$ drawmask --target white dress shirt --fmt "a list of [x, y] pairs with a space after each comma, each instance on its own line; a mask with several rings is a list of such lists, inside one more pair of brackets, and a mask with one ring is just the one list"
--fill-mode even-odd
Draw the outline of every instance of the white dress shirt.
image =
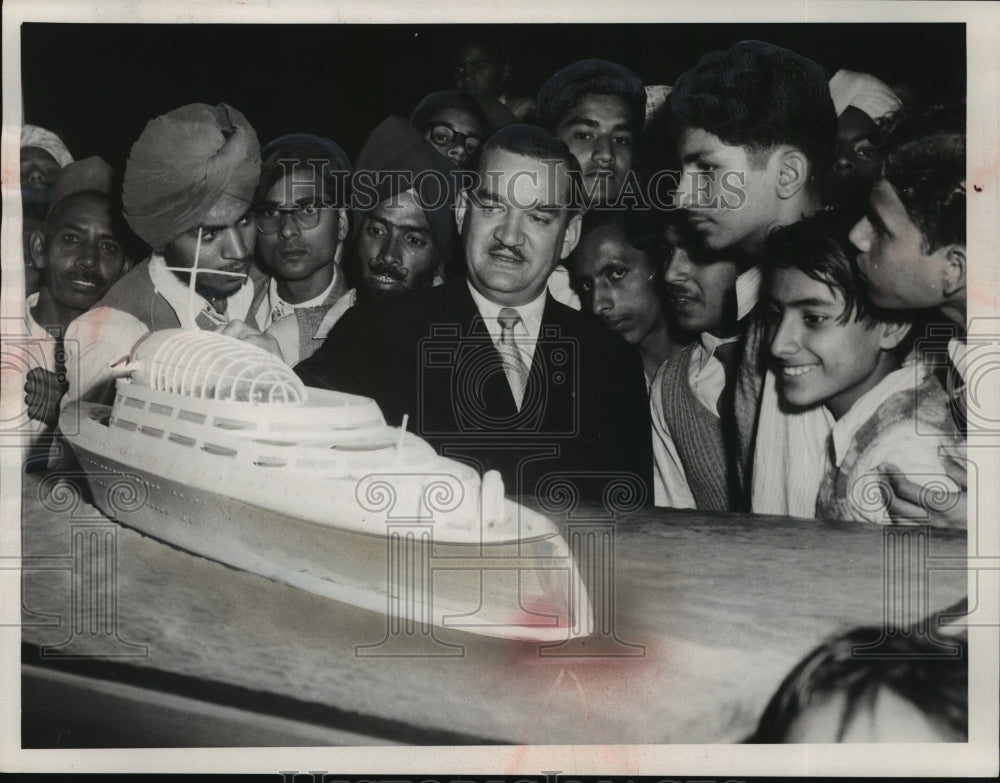
[[[546, 290], [532, 302], [512, 308], [521, 316], [521, 322], [514, 327], [515, 340], [525, 362], [525, 366], [530, 369], [538, 340], [546, 299]], [[502, 330], [498, 320], [500, 312], [505, 306], [497, 304], [487, 299], [468, 283], [474, 301], [494, 344], [498, 346]]]

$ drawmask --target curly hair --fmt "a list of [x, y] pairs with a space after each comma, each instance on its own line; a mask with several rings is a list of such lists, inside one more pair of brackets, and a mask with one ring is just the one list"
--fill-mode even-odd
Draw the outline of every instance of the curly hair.
[[917, 114], [898, 112], [890, 117], [882, 130], [882, 147], [886, 153], [882, 176], [895, 190], [910, 218], [919, 228], [924, 240], [924, 253], [930, 253], [947, 244], [966, 244], [966, 130], [964, 104], [931, 107]]

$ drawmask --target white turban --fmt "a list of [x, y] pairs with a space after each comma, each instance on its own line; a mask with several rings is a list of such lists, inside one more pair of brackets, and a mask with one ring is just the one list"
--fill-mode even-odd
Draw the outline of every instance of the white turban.
[[875, 120], [901, 108], [902, 103], [898, 97], [885, 83], [871, 75], [842, 69], [836, 72], [830, 81], [830, 91], [837, 115], [840, 116], [848, 107], [853, 106]]
[[33, 147], [42, 149], [49, 153], [62, 168], [74, 160], [65, 144], [55, 133], [40, 127], [28, 124], [22, 125], [20, 148]]

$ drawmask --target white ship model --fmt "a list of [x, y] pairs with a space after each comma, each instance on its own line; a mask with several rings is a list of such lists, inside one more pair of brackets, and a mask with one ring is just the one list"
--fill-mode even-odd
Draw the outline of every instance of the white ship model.
[[[288, 367], [263, 350], [215, 333], [177, 329], [152, 333], [137, 345], [121, 371], [113, 407], [76, 401], [62, 412], [63, 430], [90, 482], [94, 503], [111, 518], [190, 552], [402, 621], [509, 638], [559, 641], [585, 635], [592, 626], [592, 604], [565, 539], [550, 518], [506, 499], [502, 479], [493, 471], [482, 476], [462, 463], [439, 457], [428, 443], [403, 428], [389, 427], [373, 399], [306, 387]], [[123, 481], [133, 483], [127, 513], [115, 499]]]

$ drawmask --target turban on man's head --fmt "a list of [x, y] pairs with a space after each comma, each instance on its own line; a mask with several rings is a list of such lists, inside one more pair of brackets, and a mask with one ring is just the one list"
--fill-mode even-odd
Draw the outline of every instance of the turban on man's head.
[[131, 150], [126, 166], [123, 190], [124, 215], [135, 233], [155, 249], [159, 249], [201, 223], [205, 215], [224, 194], [251, 203], [260, 171], [260, 146], [255, 132], [242, 113], [227, 105], [189, 104], [150, 121]]
[[[356, 194], [355, 203], [359, 205], [354, 224], [354, 234], [359, 232], [365, 214], [382, 201], [412, 189], [422, 207], [432, 233], [443, 257], [447, 258], [450, 251], [453, 224], [452, 209], [457, 191], [454, 166], [430, 144], [410, 122], [398, 116], [390, 116], [372, 131], [359, 154], [356, 170]], [[362, 204], [369, 192], [369, 186], [377, 193], [375, 203]]]
[[42, 149], [50, 154], [61, 168], [73, 162], [73, 158], [65, 144], [55, 133], [40, 127], [28, 124], [22, 126], [20, 148], [33, 147]]
[[853, 106], [868, 115], [873, 121], [901, 108], [902, 104], [899, 98], [884, 82], [869, 74], [840, 69], [830, 80], [830, 92], [838, 118], [848, 107]]

